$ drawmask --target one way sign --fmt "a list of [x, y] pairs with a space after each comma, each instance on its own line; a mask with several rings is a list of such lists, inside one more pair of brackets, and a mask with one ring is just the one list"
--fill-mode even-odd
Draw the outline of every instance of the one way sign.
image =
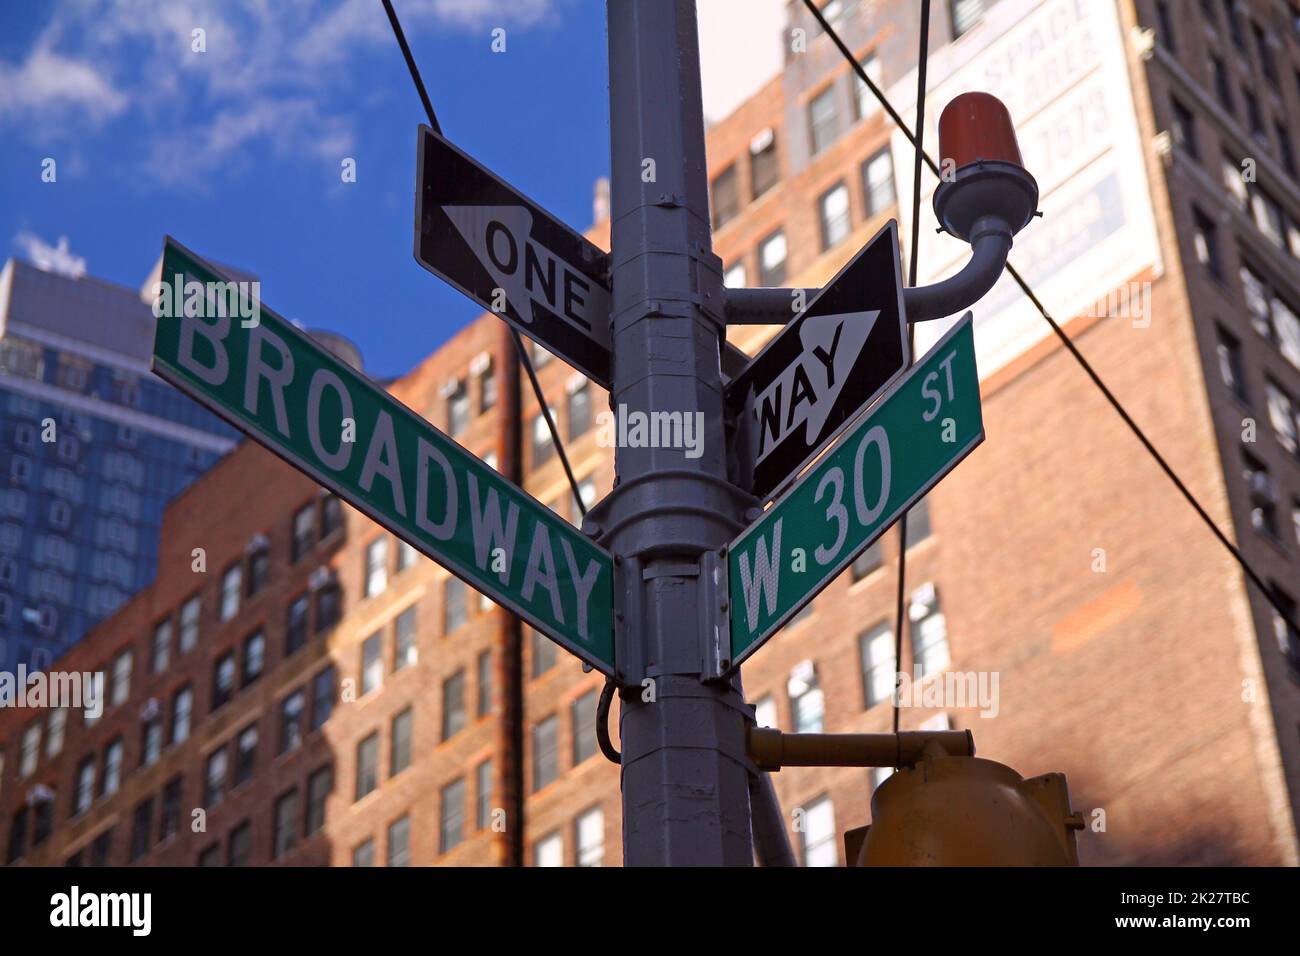
[[862, 410], [906, 370], [909, 361], [896, 225], [892, 219], [790, 323], [757, 355], [741, 375], [727, 387], [727, 402], [738, 423], [738, 455], [751, 491], [764, 500], [772, 497]]
[[421, 125], [419, 135], [414, 255], [418, 262], [603, 386], [610, 384], [611, 356], [609, 320], [610, 293], [605, 276], [606, 253], [535, 204], [427, 126]]

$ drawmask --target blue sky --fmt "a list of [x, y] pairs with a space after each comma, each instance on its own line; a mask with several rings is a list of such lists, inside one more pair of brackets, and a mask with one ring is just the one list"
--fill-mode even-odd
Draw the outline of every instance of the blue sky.
[[[416, 264], [411, 254], [416, 131], [424, 115], [379, 0], [61, 0], [50, 4], [0, 3], [0, 232], [3, 254], [30, 258], [67, 237], [68, 257], [84, 259], [88, 274], [137, 288], [153, 264], [167, 232], [204, 256], [258, 273], [267, 305], [305, 325], [339, 330], [361, 345], [371, 375], [388, 376], [406, 371], [480, 310]], [[599, 0], [395, 0], [445, 133], [466, 150], [580, 231], [590, 225], [592, 184], [609, 169], [604, 3]], [[506, 53], [490, 51], [492, 28], [506, 29]], [[340, 181], [343, 158], [356, 159], [357, 183]], [[42, 160], [56, 159], [57, 182], [41, 182]], [[191, 51], [194, 28], [206, 30], [206, 54]]]

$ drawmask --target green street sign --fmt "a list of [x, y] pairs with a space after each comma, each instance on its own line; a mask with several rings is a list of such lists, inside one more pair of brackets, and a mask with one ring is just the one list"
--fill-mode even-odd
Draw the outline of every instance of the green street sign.
[[154, 371], [474, 587], [481, 590], [601, 672], [614, 674], [613, 558], [553, 512], [261, 303], [257, 285], [233, 281], [168, 237], [165, 243], [161, 281], [155, 291]]
[[965, 315], [831, 450], [727, 548], [731, 667], [739, 665], [891, 526], [896, 520], [984, 439], [970, 312]]

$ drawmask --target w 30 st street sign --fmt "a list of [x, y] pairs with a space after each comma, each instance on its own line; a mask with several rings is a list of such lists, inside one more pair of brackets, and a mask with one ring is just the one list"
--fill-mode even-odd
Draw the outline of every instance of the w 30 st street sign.
[[162, 276], [172, 314], [158, 317], [153, 360], [154, 371], [403, 539], [601, 671], [614, 674], [612, 557], [551, 511], [264, 305], [255, 324], [212, 307], [203, 292], [229, 280], [169, 238], [164, 249]]
[[741, 663], [887, 530], [906, 508], [919, 499], [984, 439], [970, 312], [966, 314], [901, 381], [783, 496], [729, 546], [727, 556], [731, 665]]

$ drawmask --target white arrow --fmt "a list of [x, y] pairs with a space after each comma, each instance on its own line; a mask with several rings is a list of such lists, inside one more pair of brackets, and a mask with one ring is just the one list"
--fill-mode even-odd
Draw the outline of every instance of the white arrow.
[[841, 313], [804, 318], [799, 331], [803, 352], [759, 393], [752, 393], [749, 400], [758, 434], [756, 462], [760, 462], [801, 424], [806, 423], [805, 440], [809, 446], [815, 445], [831, 411], [880, 314], [880, 310], [866, 310], [861, 312]]
[[444, 205], [443, 209], [472, 251], [499, 287], [524, 323], [531, 324], [534, 319], [530, 302], [537, 302], [588, 336], [608, 346], [608, 321], [610, 302], [608, 291], [531, 238], [533, 215], [526, 207], [519, 205]]

